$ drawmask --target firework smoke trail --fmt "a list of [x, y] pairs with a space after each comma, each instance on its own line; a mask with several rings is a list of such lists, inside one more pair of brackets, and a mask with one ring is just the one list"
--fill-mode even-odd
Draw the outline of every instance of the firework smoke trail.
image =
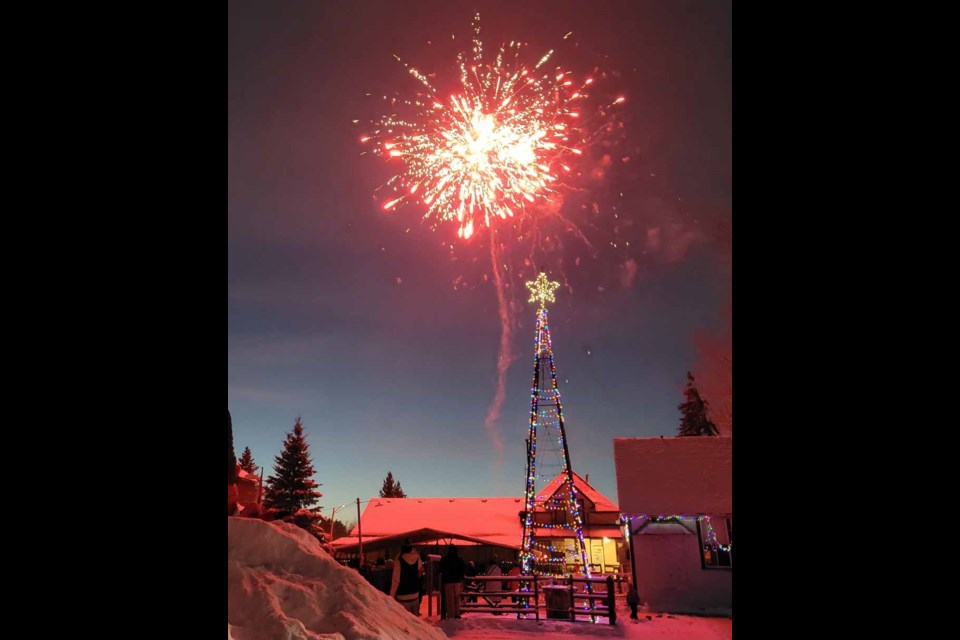
[[504, 460], [504, 450], [502, 438], [495, 424], [500, 415], [502, 407], [506, 394], [506, 378], [508, 370], [514, 359], [510, 347], [512, 336], [512, 318], [507, 304], [504, 286], [500, 271], [500, 256], [498, 248], [498, 240], [495, 234], [490, 235], [490, 249], [491, 261], [498, 302], [498, 311], [501, 323], [501, 334], [500, 345], [497, 363], [497, 388], [493, 399], [489, 407], [485, 421], [485, 427], [492, 440], [496, 453], [496, 467], [502, 467]]

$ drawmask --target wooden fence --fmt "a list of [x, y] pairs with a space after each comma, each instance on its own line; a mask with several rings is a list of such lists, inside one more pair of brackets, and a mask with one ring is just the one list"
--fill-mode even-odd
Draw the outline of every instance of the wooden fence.
[[[518, 619], [533, 619], [538, 621], [542, 618], [574, 621], [585, 619], [595, 622], [600, 618], [607, 618], [610, 625], [616, 624], [615, 587], [621, 580], [612, 576], [589, 578], [510, 575], [492, 575], [465, 578], [465, 587], [461, 594], [460, 615], [473, 613], [516, 614]], [[442, 619], [446, 618], [443, 583], [441, 579], [440, 590], [440, 614]], [[478, 590], [466, 588], [472, 582], [480, 585]]]

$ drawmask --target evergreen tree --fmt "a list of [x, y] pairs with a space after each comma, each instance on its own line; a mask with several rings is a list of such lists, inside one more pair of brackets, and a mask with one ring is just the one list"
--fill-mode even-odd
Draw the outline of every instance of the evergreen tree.
[[333, 524], [333, 540], [338, 539], [344, 537], [348, 535], [349, 531], [345, 524], [339, 520], [335, 520]]
[[707, 415], [707, 402], [701, 398], [699, 393], [694, 384], [694, 376], [689, 372], [687, 372], [688, 382], [685, 392], [686, 401], [678, 406], [682, 414], [678, 436], [716, 436], [720, 433], [717, 428]]
[[268, 508], [276, 509], [280, 516], [292, 515], [302, 508], [315, 513], [321, 508], [313, 506], [323, 494], [315, 489], [320, 485], [312, 479], [315, 472], [308, 451], [300, 418], [298, 416], [292, 433], [287, 434], [281, 454], [275, 457], [275, 474], [268, 477], [265, 490], [264, 503]]
[[241, 469], [248, 473], [253, 474], [257, 471], [258, 467], [255, 464], [249, 447], [245, 447], [240, 459], [238, 460]]
[[405, 498], [406, 496], [399, 482], [395, 482], [393, 477], [392, 472], [388, 471], [386, 478], [385, 478], [381, 489], [379, 495], [384, 498]]

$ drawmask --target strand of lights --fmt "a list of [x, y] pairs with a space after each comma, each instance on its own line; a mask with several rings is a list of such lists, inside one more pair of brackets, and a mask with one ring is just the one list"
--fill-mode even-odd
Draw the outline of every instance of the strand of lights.
[[[555, 301], [554, 293], [559, 286], [558, 282], [549, 281], [545, 273], [540, 273], [537, 280], [525, 283], [531, 293], [530, 302], [538, 305], [534, 350], [534, 373], [531, 388], [531, 405], [528, 444], [528, 468], [526, 488], [526, 506], [523, 541], [521, 549], [521, 561], [525, 574], [533, 571], [535, 559], [534, 551], [543, 547], [536, 540], [535, 529], [573, 532], [575, 537], [575, 550], [564, 550], [565, 554], [569, 553], [574, 562], [570, 563], [567, 558], [549, 559], [544, 564], [564, 565], [573, 564], [582, 567], [586, 576], [590, 578], [590, 569], [583, 532], [582, 508], [570, 467], [564, 435], [563, 415], [561, 397], [558, 385], [546, 304]], [[562, 490], [564, 484], [570, 486], [566, 496], [558, 497], [556, 493], [549, 499], [538, 499], [535, 494], [536, 464], [536, 438], [538, 425], [548, 429], [556, 428], [557, 434], [556, 443], [563, 451], [562, 465], [566, 478], [557, 491]], [[544, 524], [536, 522], [533, 512], [539, 501], [540, 510], [553, 511], [565, 510], [572, 518], [572, 523], [560, 524]], [[541, 384], [542, 377], [541, 364], [545, 359], [550, 365], [550, 386]], [[544, 415], [552, 409], [555, 413], [555, 419]], [[539, 403], [546, 400], [542, 411]]]
[[533, 550], [535, 543], [534, 518], [533, 512], [535, 499], [536, 469], [537, 401], [539, 370], [539, 346], [541, 326], [538, 321], [534, 359], [534, 371], [531, 394], [531, 409], [527, 443], [528, 449], [527, 455], [528, 471], [525, 493], [526, 500], [524, 528], [521, 550], [521, 567], [524, 574], [532, 574], [534, 563], [534, 555]]
[[732, 542], [728, 545], [722, 545], [718, 542], [714, 528], [713, 528], [710, 516], [701, 516], [700, 521], [706, 525], [705, 540], [706, 544], [710, 546], [714, 550], [720, 550], [728, 552], [732, 549]]
[[730, 551], [732, 548], [732, 542], [727, 545], [723, 545], [718, 542], [715, 531], [712, 525], [711, 516], [705, 515], [663, 514], [651, 515], [653, 514], [635, 514], [631, 515], [621, 514], [620, 521], [626, 532], [626, 538], [628, 541], [630, 530], [629, 523], [633, 520], [648, 520], [652, 522], [668, 522], [672, 520], [680, 522], [699, 522], [705, 526], [704, 540], [706, 544], [715, 550]]

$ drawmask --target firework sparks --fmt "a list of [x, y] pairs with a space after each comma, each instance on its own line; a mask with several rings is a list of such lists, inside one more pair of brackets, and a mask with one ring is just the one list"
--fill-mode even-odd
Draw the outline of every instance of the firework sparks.
[[558, 175], [569, 173], [572, 160], [581, 154], [586, 137], [578, 104], [586, 100], [593, 78], [574, 81], [571, 71], [545, 68], [554, 51], [548, 51], [531, 67], [520, 61], [521, 42], [502, 44], [493, 63], [484, 63], [478, 15], [474, 18], [473, 50], [458, 54], [459, 87], [448, 95], [442, 94], [425, 74], [397, 59], [426, 90], [407, 103], [419, 111], [411, 122], [395, 114], [379, 119], [372, 134], [362, 136], [361, 142], [373, 141], [373, 153], [400, 165], [399, 172], [386, 183], [395, 191], [381, 206], [388, 212], [410, 202], [419, 202], [425, 209], [424, 218], [435, 222], [450, 221], [458, 223], [458, 236], [467, 240], [480, 228], [527, 213], [529, 206], [550, 199], [559, 185]]
[[[605, 109], [624, 102], [623, 96], [601, 107], [590, 95], [595, 89], [595, 74], [578, 77], [571, 71], [547, 65], [555, 51], [547, 51], [531, 65], [521, 60], [521, 42], [502, 44], [493, 61], [485, 61], [478, 14], [474, 18], [472, 48], [456, 55], [457, 78], [450, 83], [454, 90], [438, 90], [434, 76], [408, 65], [398, 56], [394, 56], [421, 87], [414, 98], [383, 97], [396, 112], [378, 119], [359, 140], [397, 170], [384, 186], [387, 194], [378, 198], [385, 213], [416, 202], [434, 227], [443, 222], [456, 222], [458, 236], [466, 241], [482, 229], [489, 228], [490, 258], [501, 326], [496, 390], [484, 422], [496, 453], [495, 465], [502, 467], [504, 458], [503, 440], [496, 426], [506, 395], [506, 376], [514, 357], [510, 346], [515, 322], [508, 297], [507, 267], [500, 253], [525, 236], [524, 223], [530, 222], [530, 237], [541, 237], [540, 220], [555, 217], [591, 247], [576, 225], [559, 216], [565, 179], [577, 176], [584, 149], [605, 129], [594, 121]], [[499, 233], [496, 222], [512, 220], [512, 232]]]

